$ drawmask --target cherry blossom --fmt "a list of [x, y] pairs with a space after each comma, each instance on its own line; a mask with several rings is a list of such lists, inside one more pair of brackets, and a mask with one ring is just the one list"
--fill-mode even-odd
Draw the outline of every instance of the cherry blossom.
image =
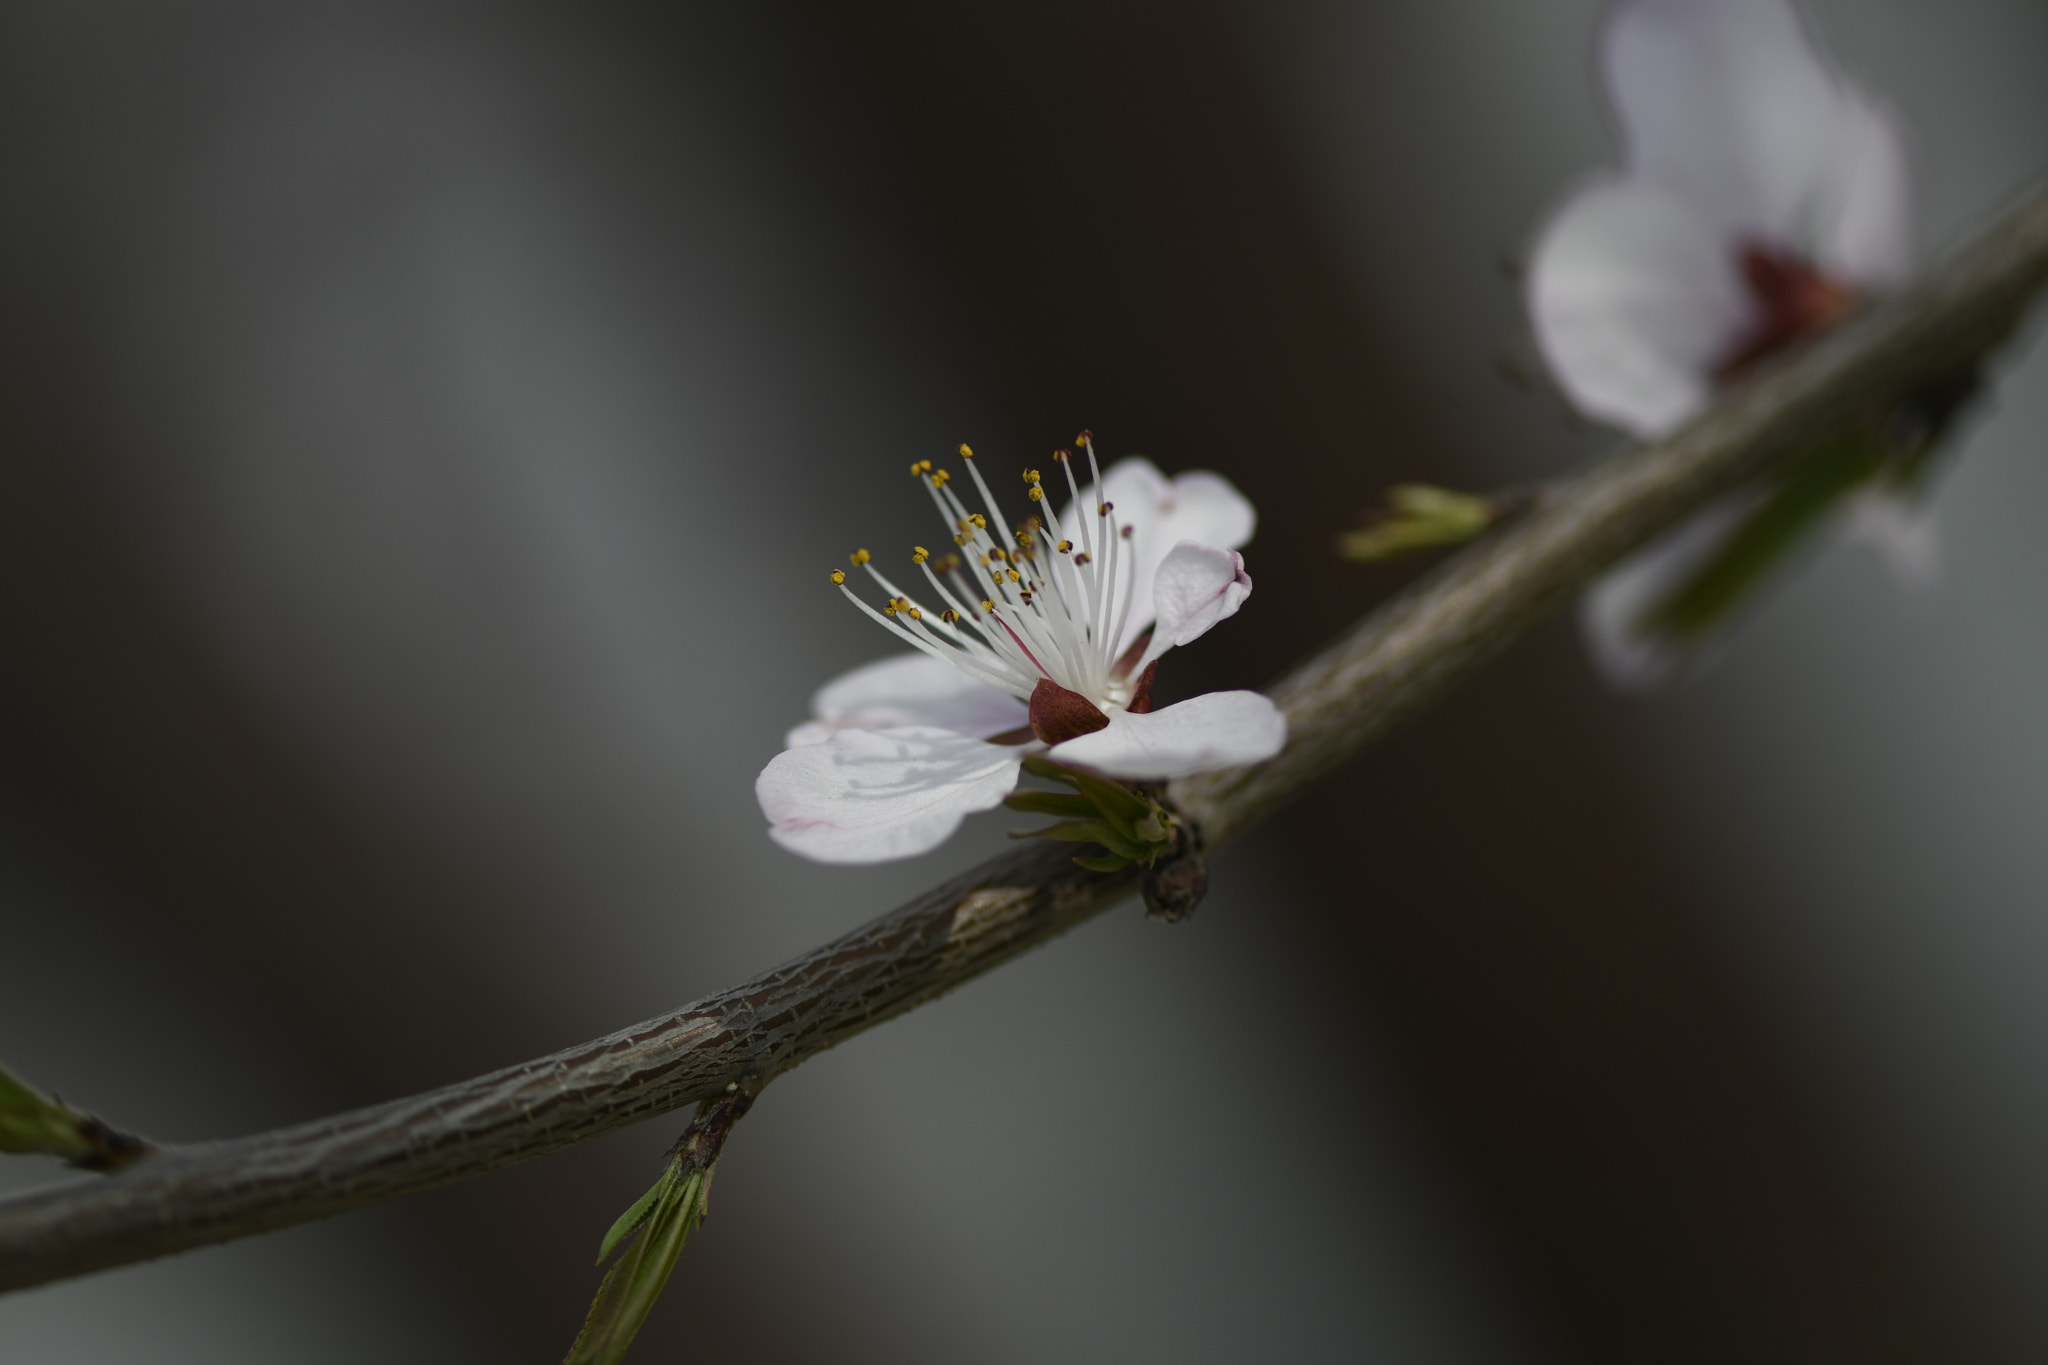
[[1171, 479], [1137, 456], [1099, 471], [1091, 437], [1080, 439], [1091, 479], [1082, 487], [1066, 450], [1053, 457], [1071, 500], [1054, 516], [1040, 471], [1025, 470], [1023, 491], [1034, 513], [1020, 524], [1006, 520], [969, 447], [959, 451], [982, 510], [970, 511], [947, 471], [922, 460], [914, 466], [957, 551], [936, 556], [922, 545], [908, 555], [917, 590], [903, 589], [861, 549], [851, 559], [886, 596], [879, 609], [851, 590], [844, 570], [830, 575], [850, 602], [914, 650], [854, 670], [822, 688], [813, 699], [813, 719], [796, 727], [757, 780], [756, 793], [776, 843], [807, 858], [826, 863], [871, 863], [913, 856], [943, 843], [967, 814], [1002, 804], [1031, 754], [1119, 779], [1150, 781], [1271, 758], [1285, 744], [1285, 720], [1267, 698], [1247, 690], [1210, 693], [1154, 710], [1150, 692], [1161, 655], [1194, 640], [1237, 611], [1253, 588], [1237, 550], [1253, 533], [1254, 509], [1224, 478], [1196, 471]]
[[[1622, 140], [1623, 166], [1582, 186], [1541, 229], [1531, 260], [1526, 301], [1541, 351], [1563, 392], [1582, 412], [1643, 439], [1664, 437], [1701, 410], [1716, 390], [1772, 356], [1839, 323], [1867, 296], [1902, 282], [1912, 267], [1911, 181], [1902, 138], [1892, 117], [1835, 71], [1788, 0], [1627, 0], [1610, 11], [1601, 33], [1600, 67]], [[1590, 591], [1582, 615], [1594, 658], [1612, 682], [1636, 686], [1662, 682], [1686, 656], [1686, 644], [1642, 627], [1645, 610], [1713, 557], [1758, 503], [1754, 491], [1739, 493], [1645, 549]], [[1881, 549], [1909, 580], [1923, 580], [1931, 561], [1931, 532], [1917, 506], [1876, 481], [1843, 500], [1837, 521]]]

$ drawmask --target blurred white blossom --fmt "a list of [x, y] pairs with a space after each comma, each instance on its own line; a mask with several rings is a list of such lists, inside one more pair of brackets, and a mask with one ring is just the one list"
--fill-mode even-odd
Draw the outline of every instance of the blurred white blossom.
[[[1902, 138], [1893, 118], [1830, 65], [1789, 0], [1630, 0], [1610, 10], [1600, 35], [1600, 69], [1622, 142], [1623, 166], [1580, 188], [1539, 231], [1527, 284], [1527, 305], [1541, 351], [1563, 392], [1582, 412], [1645, 440], [1662, 437], [1700, 411], [1718, 387], [1771, 355], [1838, 324], [1864, 296], [1900, 283], [1912, 269], [1912, 183]], [[1593, 657], [1608, 680], [1623, 686], [1655, 685], [1670, 676], [1692, 644], [1646, 625], [1646, 615], [1720, 551], [1762, 502], [1753, 490], [1732, 497], [1638, 553], [1589, 591], [1582, 616]], [[1918, 506], [1873, 483], [1842, 500], [1834, 517], [1883, 550], [1889, 560], [1923, 582], [1934, 561], [1931, 529]]]

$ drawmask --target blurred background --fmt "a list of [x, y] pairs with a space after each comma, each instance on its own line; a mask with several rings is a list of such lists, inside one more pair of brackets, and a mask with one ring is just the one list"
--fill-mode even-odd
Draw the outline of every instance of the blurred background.
[[[923, 861], [851, 872], [803, 865], [765, 840], [750, 783], [818, 684], [890, 648], [822, 582], [840, 554], [929, 532], [904, 466], [969, 441], [1000, 464], [1036, 462], [1086, 424], [1109, 452], [1226, 472], [1260, 507], [1250, 607], [1161, 679], [1174, 692], [1264, 683], [1415, 572], [1337, 563], [1331, 540], [1397, 479], [1485, 487], [1558, 473], [1617, 447], [1536, 384], [1513, 272], [1539, 216], [1614, 153], [1590, 79], [1595, 3], [936, 4], [583, 6], [15, 2], [0, 13], [0, 433], [0, 1058], [75, 1101], [167, 1140], [238, 1134], [432, 1086], [605, 1032], [751, 974], [883, 910], [1004, 843], [1000, 814]], [[1600, 691], [1564, 619], [1226, 857], [1200, 915], [1173, 929], [1121, 912], [802, 1069], [767, 1091], [722, 1163], [715, 1206], [634, 1357], [862, 1361], [2038, 1360], [2048, 1353], [2048, 723], [2046, 356], [2023, 337], [1940, 486], [1944, 584], [1909, 603], [1860, 551], [1824, 554], [1769, 598], [1714, 670], [1664, 697], [1626, 703]], [[595, 1289], [598, 1237], [655, 1175], [681, 1115], [530, 1165], [346, 1218], [0, 1299], [0, 1357], [26, 1362], [555, 1361]], [[2048, 164], [2048, 6], [2033, 0], [1815, 3], [1828, 46], [1912, 127], [1931, 251], [1981, 225]], [[0, 1191], [69, 1177], [49, 1162], [0, 1165]]]

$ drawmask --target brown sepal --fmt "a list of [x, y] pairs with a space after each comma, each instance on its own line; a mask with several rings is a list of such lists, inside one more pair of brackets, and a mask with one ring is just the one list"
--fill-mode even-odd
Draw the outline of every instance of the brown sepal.
[[1150, 712], [1152, 705], [1151, 690], [1159, 661], [1155, 659], [1146, 668], [1138, 680], [1127, 710], [1134, 714], [1144, 714]]
[[1026, 724], [985, 738], [985, 742], [1001, 746], [1013, 746], [1029, 743], [1036, 737], [1030, 724]]
[[1111, 666], [1110, 673], [1111, 678], [1120, 679], [1128, 675], [1136, 666], [1150, 644], [1153, 634], [1153, 628], [1146, 628]]
[[1034, 734], [1047, 745], [1054, 745], [1105, 728], [1109, 723], [1107, 716], [1084, 697], [1042, 677], [1034, 689], [1029, 704], [1030, 727]]

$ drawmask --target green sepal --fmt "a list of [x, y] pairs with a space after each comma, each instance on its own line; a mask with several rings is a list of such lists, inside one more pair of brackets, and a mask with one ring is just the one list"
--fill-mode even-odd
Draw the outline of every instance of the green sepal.
[[1118, 872], [1132, 865], [1132, 860], [1112, 854], [1100, 856], [1076, 856], [1071, 860], [1078, 865], [1089, 870], [1106, 873]]
[[1150, 861], [1155, 851], [1126, 835], [1107, 822], [1100, 820], [1073, 820], [1034, 830], [1022, 832], [1016, 837], [1039, 837], [1065, 841], [1098, 843], [1123, 858], [1132, 861]]
[[1031, 790], [1020, 790], [1008, 797], [1005, 803], [1009, 808], [1020, 812], [1040, 814], [1069, 818], [1094, 818], [1098, 812], [1096, 804], [1081, 796]]
[[1025, 771], [1039, 777], [1073, 784], [1075, 775], [1073, 771], [1038, 754], [1025, 756], [1021, 763]]
[[1091, 801], [1104, 818], [1114, 824], [1129, 837], [1137, 838], [1131, 826], [1151, 812], [1151, 804], [1122, 785], [1084, 772], [1074, 771], [1071, 778], [1084, 797]]
[[620, 1241], [647, 1221], [657, 1202], [675, 1182], [676, 1170], [672, 1164], [645, 1193], [616, 1220], [603, 1239], [596, 1263], [601, 1266], [610, 1258]]
[[1753, 510], [1719, 549], [1678, 587], [1642, 617], [1636, 628], [1681, 639], [1697, 638], [1721, 623], [1812, 529], [1852, 491], [1878, 478], [1895, 452], [1880, 430], [1864, 427], [1842, 433], [1817, 447]]
[[[622, 1359], [659, 1298], [688, 1239], [706, 1213], [709, 1171], [693, 1172], [678, 1180], [679, 1159], [619, 1223], [626, 1224], [645, 1203], [641, 1229], [605, 1277], [584, 1324], [562, 1365], [614, 1365]], [[630, 1225], [624, 1233], [617, 1223], [607, 1241], [632, 1234]]]

